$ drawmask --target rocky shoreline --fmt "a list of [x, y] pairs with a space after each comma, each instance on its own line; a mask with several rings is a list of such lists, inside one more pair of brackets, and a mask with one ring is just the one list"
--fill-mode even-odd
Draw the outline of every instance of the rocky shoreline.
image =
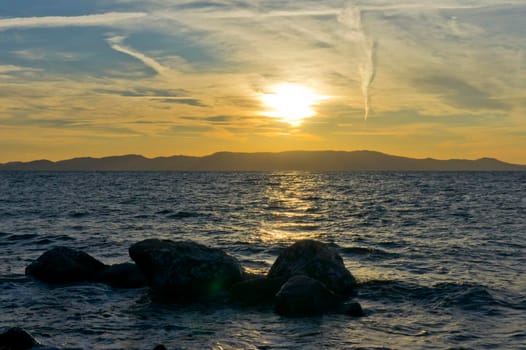
[[[154, 239], [148, 239], [133, 244], [129, 249], [129, 254], [134, 263], [107, 265], [84, 252], [67, 247], [55, 247], [45, 252], [25, 269], [26, 274], [42, 282], [55, 285], [78, 283], [104, 283], [114, 288], [139, 288], [148, 287], [150, 298], [154, 303], [175, 303], [182, 304], [212, 301], [224, 304], [234, 304], [243, 306], [264, 304], [271, 305], [276, 313], [285, 317], [300, 317], [321, 315], [327, 313], [340, 313], [355, 317], [364, 316], [360, 303], [351, 301], [357, 285], [355, 277], [345, 267], [342, 257], [330, 245], [314, 240], [301, 240], [286, 248], [278, 257], [266, 275], [254, 275], [246, 272], [237, 259], [217, 248], [213, 248], [191, 241], [178, 241]], [[0, 350], [22, 350], [40, 346], [37, 341], [21, 328], [11, 328], [0, 334]], [[156, 349], [164, 349], [159, 344]]]

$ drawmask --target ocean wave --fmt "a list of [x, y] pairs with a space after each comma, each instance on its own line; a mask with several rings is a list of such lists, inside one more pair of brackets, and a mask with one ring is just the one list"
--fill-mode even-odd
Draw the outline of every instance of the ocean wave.
[[389, 259], [398, 258], [400, 255], [396, 253], [376, 248], [355, 246], [353, 247], [341, 247], [338, 249], [341, 254], [345, 256], [349, 256], [351, 257], [355, 256], [366, 257], [376, 259]]
[[399, 281], [390, 281], [374, 280], [365, 282], [360, 284], [359, 293], [360, 297], [371, 300], [404, 303], [408, 302], [425, 304], [433, 308], [441, 309], [446, 308], [458, 308], [468, 311], [476, 311], [495, 312], [494, 307], [501, 307], [519, 310], [526, 309], [525, 299], [515, 295], [509, 295], [506, 297], [495, 296], [500, 292], [490, 290], [487, 286], [474, 283], [450, 283], [452, 282], [439, 283], [432, 286], [424, 286], [416, 284]]
[[42, 237], [38, 234], [10, 234], [6, 239], [6, 240], [11, 241], [22, 241], [31, 240], [36, 238], [40, 238]]
[[197, 217], [204, 216], [203, 214], [195, 212], [179, 211], [173, 214], [165, 216], [170, 219], [181, 219]]
[[85, 217], [89, 215], [89, 213], [85, 211], [72, 211], [68, 213], [68, 216], [72, 218], [81, 218]]

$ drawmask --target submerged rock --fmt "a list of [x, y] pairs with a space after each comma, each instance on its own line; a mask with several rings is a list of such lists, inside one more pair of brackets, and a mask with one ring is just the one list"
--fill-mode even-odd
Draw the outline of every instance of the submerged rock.
[[122, 263], [120, 264], [116, 264], [109, 266], [100, 272], [97, 277], [98, 281], [109, 285], [115, 288], [139, 288], [147, 286], [147, 282], [143, 274], [135, 263]]
[[20, 328], [11, 328], [7, 330], [0, 334], [0, 349], [5, 350], [23, 350], [30, 349], [39, 344], [31, 335], [24, 330]]
[[133, 244], [129, 250], [130, 256], [138, 266], [145, 276], [155, 296], [167, 301], [182, 302], [187, 302], [220, 295], [228, 290], [233, 284], [242, 280], [243, 276], [243, 270], [236, 259], [217, 248], [212, 248], [190, 241], [177, 241], [153, 239], [149, 239]]
[[268, 274], [268, 278], [281, 278], [288, 279], [295, 275], [305, 275], [324, 283], [326, 287], [338, 294], [345, 295], [351, 294], [356, 282], [355, 278], [346, 268], [340, 255], [326, 244], [315, 240], [301, 240], [284, 250], [279, 256], [271, 268]]
[[26, 275], [32, 276], [42, 281], [49, 283], [70, 283], [91, 281], [95, 281], [97, 274], [106, 268], [106, 265], [84, 252], [74, 249], [66, 247], [56, 247], [47, 251], [29, 265], [25, 271]]
[[335, 309], [342, 302], [342, 298], [335, 294], [319, 281], [304, 275], [297, 275], [292, 277], [284, 284], [276, 295], [275, 312], [281, 315], [292, 317], [319, 315]]
[[249, 304], [251, 305], [263, 303], [269, 303], [273, 302], [277, 293], [285, 281], [280, 278], [276, 278], [258, 277], [239, 282], [233, 285], [230, 290], [231, 296], [233, 301], [243, 304]]

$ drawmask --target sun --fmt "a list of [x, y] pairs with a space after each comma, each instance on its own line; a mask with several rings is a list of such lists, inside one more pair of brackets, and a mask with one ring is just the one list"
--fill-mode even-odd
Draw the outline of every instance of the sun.
[[261, 113], [266, 116], [280, 119], [280, 120], [293, 126], [300, 126], [304, 120], [317, 114], [313, 107], [321, 101], [328, 98], [326, 96], [318, 95], [310, 88], [296, 84], [285, 83], [277, 85], [270, 89], [271, 93], [261, 95], [262, 103], [269, 109]]

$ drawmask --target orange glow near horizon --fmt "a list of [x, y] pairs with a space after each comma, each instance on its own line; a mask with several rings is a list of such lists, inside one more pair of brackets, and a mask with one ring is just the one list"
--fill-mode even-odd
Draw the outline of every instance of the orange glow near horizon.
[[[112, 9], [95, 7], [89, 2], [64, 1], [59, 9], [50, 2], [42, 2], [42, 6], [3, 6], [0, 26], [0, 163], [45, 159], [55, 161], [81, 157], [103, 157], [137, 153], [150, 158], [176, 155], [203, 156], [219, 152], [280, 152], [292, 150], [368, 150], [412, 158], [461, 159], [495, 158], [508, 163], [526, 164], [526, 76], [524, 48], [525, 26], [515, 25], [517, 14], [526, 11], [526, 1], [511, 0], [504, 10], [501, 0], [485, 0], [484, 12], [477, 1], [448, 0], [448, 16], [441, 16], [439, 4], [428, 1], [409, 6], [395, 1], [376, 1], [372, 4], [345, 4], [338, 2], [258, 2], [258, 6], [246, 6], [245, 2], [227, 1], [228, 6], [216, 6], [207, 1], [191, 0], [180, 2], [149, 1], [148, 10], [138, 1], [116, 1]], [[385, 13], [398, 12], [395, 20]]]

